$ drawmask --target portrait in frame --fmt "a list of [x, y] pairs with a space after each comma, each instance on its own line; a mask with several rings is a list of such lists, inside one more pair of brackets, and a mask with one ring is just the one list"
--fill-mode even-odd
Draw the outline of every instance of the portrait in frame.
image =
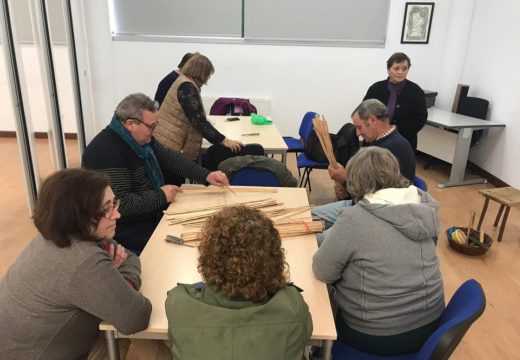
[[432, 21], [434, 6], [434, 2], [406, 2], [401, 39], [401, 43], [406, 44], [428, 44], [429, 40], [430, 32]]

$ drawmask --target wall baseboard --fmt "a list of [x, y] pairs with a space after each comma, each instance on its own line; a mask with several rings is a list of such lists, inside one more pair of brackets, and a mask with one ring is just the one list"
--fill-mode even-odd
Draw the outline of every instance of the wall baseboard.
[[[496, 187], [506, 187], [510, 185], [480, 167], [474, 163], [468, 160], [466, 169], [468, 169], [474, 174], [486, 179], [488, 182]], [[417, 155], [426, 160], [427, 166], [434, 166], [435, 163], [442, 164], [449, 167], [451, 164], [445, 161], [438, 159], [420, 151], [417, 151]]]
[[[0, 131], [0, 137], [15, 138], [16, 138], [16, 132], [14, 131]], [[44, 139], [48, 138], [48, 133], [46, 132], [34, 132], [34, 134], [35, 138], [40, 139]], [[77, 133], [65, 133], [65, 139], [77, 139]]]

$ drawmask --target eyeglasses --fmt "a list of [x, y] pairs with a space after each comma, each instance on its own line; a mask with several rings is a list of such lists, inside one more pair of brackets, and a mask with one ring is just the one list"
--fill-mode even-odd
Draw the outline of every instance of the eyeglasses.
[[159, 123], [158, 121], [152, 124], [148, 124], [144, 122], [140, 119], [135, 117], [128, 117], [128, 119], [130, 119], [136, 122], [144, 125], [151, 130], [154, 130], [158, 125], [159, 127]]
[[100, 212], [99, 215], [100, 217], [104, 217], [108, 219], [110, 219], [114, 213], [114, 211], [118, 209], [120, 204], [120, 199], [116, 197], [114, 197], [114, 199], [112, 201], [112, 205], [109, 206]]

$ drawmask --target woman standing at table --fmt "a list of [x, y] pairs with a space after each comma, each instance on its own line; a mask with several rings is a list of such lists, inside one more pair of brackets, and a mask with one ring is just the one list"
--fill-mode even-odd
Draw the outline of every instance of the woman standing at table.
[[444, 307], [443, 283], [435, 248], [439, 227], [438, 204], [429, 194], [409, 185], [407, 180], [400, 174], [398, 162], [389, 150], [379, 147], [361, 148], [356, 155], [349, 160], [346, 167], [346, 182], [351, 196], [358, 201], [356, 205], [344, 209], [334, 224], [328, 231], [324, 241], [313, 258], [313, 271], [317, 278], [335, 287], [335, 299], [338, 309], [335, 320], [338, 337], [346, 343], [363, 351], [380, 355], [397, 355], [418, 351], [437, 326]]
[[275, 359], [300, 360], [307, 342], [312, 333], [312, 320], [307, 306], [297, 287], [287, 283], [286, 265], [280, 237], [272, 222], [261, 211], [243, 206], [236, 206], [224, 209], [207, 220], [202, 231], [202, 240], [199, 246], [198, 269], [205, 282], [193, 285], [181, 284], [169, 291], [165, 306], [169, 327], [169, 337], [172, 342], [171, 352], [174, 359]]
[[208, 58], [196, 52], [180, 70], [180, 75], [170, 88], [160, 108], [159, 115], [160, 126], [156, 130], [154, 135], [161, 143], [174, 150], [180, 151], [189, 159], [197, 162], [203, 138], [214, 144], [220, 144], [237, 153], [244, 144], [237, 141], [228, 139], [222, 134], [207, 120], [200, 93], [202, 86], [206, 84], [214, 71], [214, 67]]
[[426, 123], [428, 112], [427, 114], [425, 95], [423, 90], [415, 83], [407, 79], [407, 75], [411, 65], [409, 57], [403, 53], [399, 52], [393, 54], [387, 61], [387, 67], [388, 79], [374, 83], [368, 90], [363, 100], [372, 99], [377, 99], [387, 105], [388, 112], [390, 116], [391, 124], [395, 124], [400, 134], [407, 140], [415, 151], [417, 147], [417, 134]]
[[82, 169], [70, 169], [54, 173], [43, 184], [39, 193], [34, 214], [34, 223], [39, 233], [28, 245], [9, 269], [0, 283], [0, 356], [1, 360], [14, 359], [57, 359], [104, 358], [104, 337], [98, 336], [100, 322], [105, 321], [113, 325], [124, 334], [130, 334], [146, 329], [152, 309], [149, 300], [139, 293], [140, 281], [140, 260], [111, 239], [115, 233], [116, 221], [120, 216], [118, 210], [119, 200], [115, 198], [106, 175]]

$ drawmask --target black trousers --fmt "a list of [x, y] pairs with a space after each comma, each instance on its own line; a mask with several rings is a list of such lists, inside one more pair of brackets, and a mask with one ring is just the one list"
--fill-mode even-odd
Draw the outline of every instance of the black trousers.
[[116, 232], [114, 238], [118, 243], [122, 245], [128, 250], [139, 256], [153, 233], [159, 221], [147, 221], [149, 222], [126, 223], [117, 223]]
[[399, 334], [388, 336], [377, 336], [365, 334], [357, 331], [348, 326], [345, 322], [339, 309], [335, 320], [338, 337], [343, 341], [349, 345], [365, 352], [380, 355], [398, 355], [416, 352], [421, 348], [428, 338], [438, 327], [439, 318], [423, 326], [413, 330]]

